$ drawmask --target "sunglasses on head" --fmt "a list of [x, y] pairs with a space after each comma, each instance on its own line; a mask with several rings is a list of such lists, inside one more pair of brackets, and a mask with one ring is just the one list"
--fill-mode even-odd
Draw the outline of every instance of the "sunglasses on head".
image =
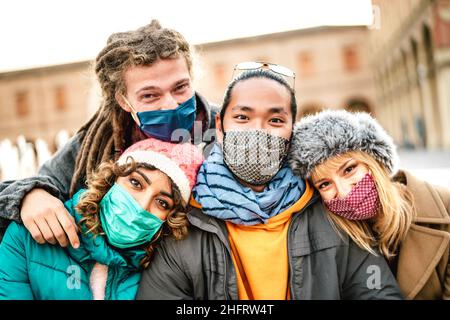
[[295, 89], [295, 73], [290, 69], [286, 67], [279, 65], [271, 63], [265, 62], [241, 62], [234, 67], [233, 75], [232, 79], [235, 79], [237, 75], [235, 74], [239, 71], [243, 71], [263, 69], [269, 70], [284, 77], [287, 77], [288, 82], [292, 81], [291, 85], [292, 89]]

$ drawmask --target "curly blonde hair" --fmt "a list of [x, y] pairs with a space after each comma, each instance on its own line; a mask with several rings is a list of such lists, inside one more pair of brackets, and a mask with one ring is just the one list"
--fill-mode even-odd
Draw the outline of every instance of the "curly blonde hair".
[[[151, 170], [159, 170], [152, 166], [145, 164], [137, 163], [130, 157], [125, 165], [121, 166], [111, 160], [100, 164], [98, 168], [89, 178], [87, 182], [88, 188], [81, 198], [75, 209], [84, 217], [79, 221], [78, 225], [85, 234], [91, 233], [96, 236], [105, 234], [102, 228], [99, 213], [100, 207], [99, 203], [118, 178], [127, 176], [139, 168], [145, 168]], [[168, 215], [162, 227], [152, 240], [142, 248], [148, 253], [141, 261], [140, 264], [144, 269], [149, 266], [155, 249], [161, 239], [165, 236], [172, 236], [178, 240], [182, 239], [188, 234], [187, 205], [183, 200], [180, 192], [177, 186], [170, 179], [174, 203], [174, 208]]]

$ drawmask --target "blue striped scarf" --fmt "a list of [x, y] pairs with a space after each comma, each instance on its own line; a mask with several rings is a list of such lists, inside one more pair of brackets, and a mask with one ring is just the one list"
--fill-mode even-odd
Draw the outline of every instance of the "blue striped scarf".
[[275, 176], [268, 184], [263, 192], [258, 193], [249, 188], [242, 185], [237, 181], [231, 172], [223, 162], [223, 155], [221, 147], [216, 143], [209, 156], [204, 162], [201, 167], [198, 174], [197, 182], [193, 190], [194, 199], [202, 206], [202, 211], [206, 214], [227, 221], [237, 224], [246, 225], [252, 225], [266, 223], [268, 219], [273, 217], [287, 209], [300, 199], [305, 190], [305, 182], [301, 179], [293, 174], [288, 165], [284, 165]]

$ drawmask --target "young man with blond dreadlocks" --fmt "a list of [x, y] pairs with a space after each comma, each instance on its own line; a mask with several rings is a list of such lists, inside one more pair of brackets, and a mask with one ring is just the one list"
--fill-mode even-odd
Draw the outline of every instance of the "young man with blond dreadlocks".
[[95, 62], [95, 71], [102, 89], [103, 101], [98, 111], [55, 156], [41, 167], [37, 176], [21, 180], [0, 183], [0, 240], [6, 227], [10, 220], [22, 222], [37, 242], [42, 243], [48, 242], [66, 247], [69, 243], [76, 249], [79, 245], [76, 223], [64, 207], [63, 202], [73, 196], [76, 191], [84, 187], [86, 181], [100, 162], [111, 159], [116, 160], [127, 147], [138, 141], [151, 137], [167, 141], [186, 141], [190, 138], [193, 143], [211, 142], [212, 136], [204, 133], [210, 128], [215, 128], [215, 112], [208, 104], [192, 87], [192, 54], [190, 46], [181, 34], [174, 30], [161, 27], [158, 21], [153, 20], [150, 24], [133, 31], [112, 34], [109, 38], [106, 46], [98, 55]]

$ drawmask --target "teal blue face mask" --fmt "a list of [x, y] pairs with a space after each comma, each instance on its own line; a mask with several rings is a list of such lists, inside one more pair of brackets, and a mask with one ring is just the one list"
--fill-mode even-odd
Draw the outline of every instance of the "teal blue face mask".
[[153, 137], [159, 140], [170, 142], [177, 142], [171, 140], [179, 137], [172, 137], [175, 130], [180, 129], [185, 130], [180, 133], [182, 137], [186, 134], [190, 134], [196, 118], [196, 95], [194, 94], [191, 98], [181, 104], [177, 108], [170, 110], [154, 110], [150, 111], [136, 112], [132, 105], [128, 101], [124, 96], [124, 99], [132, 110], [137, 118], [134, 118], [143, 132], [149, 137]]
[[149, 242], [162, 226], [163, 221], [149, 212], [143, 209], [135, 199], [122, 187], [116, 182], [105, 195], [100, 203], [100, 217], [103, 229], [107, 237], [110, 244], [119, 248], [127, 248], [137, 246]]

